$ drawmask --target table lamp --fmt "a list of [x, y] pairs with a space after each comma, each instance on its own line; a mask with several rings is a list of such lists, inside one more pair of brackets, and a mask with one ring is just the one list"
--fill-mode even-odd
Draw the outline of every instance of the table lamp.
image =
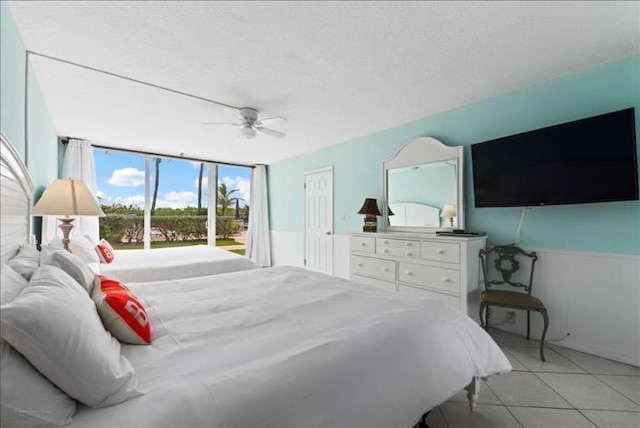
[[32, 214], [36, 216], [55, 215], [61, 223], [59, 226], [63, 233], [63, 246], [69, 252], [69, 234], [74, 225], [71, 223], [75, 220], [69, 216], [104, 216], [104, 213], [89, 189], [81, 180], [65, 179], [57, 179], [48, 187], [33, 208]]
[[363, 232], [377, 232], [377, 216], [382, 215], [378, 209], [376, 199], [372, 198], [366, 198], [362, 206], [358, 212], [358, 214], [364, 214], [365, 216], [363, 230]]
[[442, 210], [440, 217], [449, 219], [450, 224], [453, 229], [454, 226], [454, 219], [457, 215], [457, 210], [455, 205], [450, 204], [446, 204]]

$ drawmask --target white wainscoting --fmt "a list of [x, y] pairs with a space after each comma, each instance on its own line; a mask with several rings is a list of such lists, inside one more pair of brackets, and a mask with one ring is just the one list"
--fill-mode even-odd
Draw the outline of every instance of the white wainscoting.
[[[549, 311], [550, 324], [546, 339], [559, 345], [635, 365], [640, 367], [640, 256], [564, 251], [534, 248], [526, 248], [536, 251], [539, 258], [536, 266], [533, 293], [544, 302]], [[515, 324], [500, 324], [500, 329], [526, 335], [526, 312], [516, 311]], [[539, 338], [542, 331], [542, 320], [539, 314], [531, 313], [532, 337]], [[492, 313], [493, 321], [500, 322], [506, 318], [505, 312], [495, 308]]]
[[[634, 365], [640, 366], [640, 256], [602, 253], [576, 252], [534, 248], [525, 249], [537, 251], [539, 258], [536, 268], [534, 287], [534, 294], [543, 300], [549, 311], [550, 323], [547, 339], [552, 343]], [[296, 232], [271, 231], [273, 265], [293, 265], [303, 267], [303, 234]], [[349, 235], [334, 235], [334, 276], [349, 277]], [[500, 324], [499, 329], [526, 335], [526, 312], [517, 310], [514, 324]], [[542, 330], [542, 321], [539, 314], [531, 313], [532, 337], [539, 338]], [[496, 308], [492, 312], [492, 322], [502, 322], [506, 317], [504, 312]]]
[[[283, 265], [291, 265], [300, 267], [304, 267], [304, 245], [303, 234], [299, 232], [279, 231], [271, 231], [272, 263], [274, 266]], [[349, 278], [349, 235], [333, 235], [333, 275], [344, 278]]]

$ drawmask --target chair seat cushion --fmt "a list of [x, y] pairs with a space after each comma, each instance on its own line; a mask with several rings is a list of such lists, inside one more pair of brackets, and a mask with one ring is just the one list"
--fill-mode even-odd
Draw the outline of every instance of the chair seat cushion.
[[482, 302], [488, 305], [493, 305], [514, 307], [538, 309], [542, 309], [545, 307], [541, 300], [533, 296], [518, 292], [497, 290], [483, 291], [481, 297]]

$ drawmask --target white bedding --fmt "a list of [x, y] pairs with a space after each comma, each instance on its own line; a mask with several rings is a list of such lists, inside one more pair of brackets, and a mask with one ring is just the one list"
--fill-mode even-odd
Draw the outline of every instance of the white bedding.
[[218, 248], [206, 245], [196, 245], [176, 248], [167, 248], [144, 250], [115, 250], [115, 260], [109, 264], [100, 264], [100, 274], [125, 282], [145, 282], [186, 278], [252, 269], [259, 267], [255, 263], [243, 256]]
[[467, 385], [473, 377], [509, 371], [511, 367], [505, 356], [489, 336], [467, 316], [442, 302], [396, 294], [294, 267], [278, 267], [174, 281], [156, 282], [151, 285], [128, 284], [146, 303], [152, 325], [153, 344], [149, 346], [123, 345], [123, 353], [136, 369], [144, 395], [113, 407], [98, 409], [80, 408], [71, 427], [341, 427], [409, 427], [426, 411], [444, 401]]

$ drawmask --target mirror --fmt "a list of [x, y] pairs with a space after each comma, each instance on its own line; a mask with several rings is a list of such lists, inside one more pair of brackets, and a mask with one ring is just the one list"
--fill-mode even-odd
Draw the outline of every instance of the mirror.
[[463, 160], [463, 146], [450, 147], [433, 138], [421, 137], [409, 141], [390, 159], [383, 163], [384, 186], [383, 191], [383, 223], [385, 231], [434, 232], [438, 230], [464, 229]]

